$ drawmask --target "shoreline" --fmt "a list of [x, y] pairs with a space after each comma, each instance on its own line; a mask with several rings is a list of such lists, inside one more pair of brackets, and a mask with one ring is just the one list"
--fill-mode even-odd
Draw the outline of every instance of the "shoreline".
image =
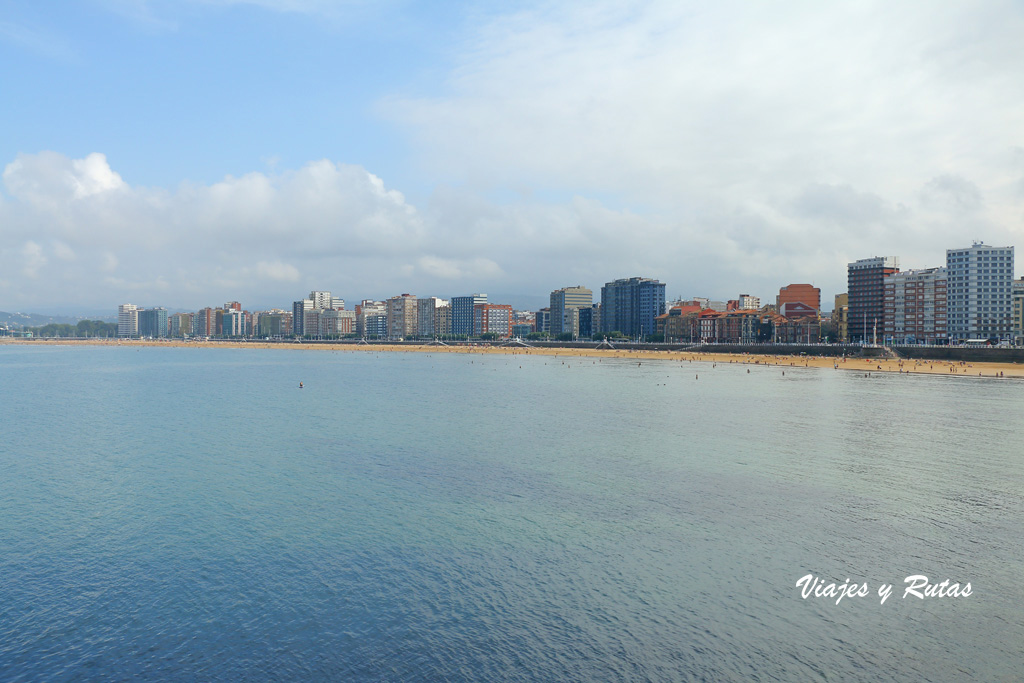
[[878, 372], [997, 378], [1024, 378], [1024, 364], [990, 362], [933, 361], [917, 359], [905, 359], [807, 356], [695, 352], [660, 350], [608, 349], [495, 346], [395, 345], [387, 344], [338, 344], [311, 342], [282, 343], [227, 341], [137, 340], [126, 339], [106, 340], [16, 339], [0, 338], [0, 345], [20, 345], [185, 348], [281, 349], [323, 351], [365, 352], [448, 353], [577, 357], [609, 359], [663, 360], [711, 363], [733, 363], [771, 367], [808, 367], [869, 373]]

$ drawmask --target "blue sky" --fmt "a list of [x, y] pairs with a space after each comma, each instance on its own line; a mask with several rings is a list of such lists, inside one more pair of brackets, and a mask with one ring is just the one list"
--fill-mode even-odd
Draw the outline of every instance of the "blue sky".
[[408, 155], [395, 127], [380, 117], [376, 103], [389, 95], [435, 90], [445, 75], [449, 46], [463, 18], [403, 3], [334, 3], [100, 2], [7, 3], [2, 57], [5, 64], [5, 122], [19, 132], [2, 141], [3, 158], [9, 161], [19, 153], [53, 149], [76, 159], [101, 150], [129, 184], [172, 187], [184, 180], [211, 184], [228, 175], [278, 167], [296, 168], [311, 160], [330, 157], [390, 175], [405, 167]]
[[946, 250], [973, 240], [1024, 247], [1024, 7], [1018, 2], [701, 3], [697, 2], [484, 3], [330, 2], [323, 0], [89, 0], [49, 3], [0, 1], [0, 310], [97, 310], [126, 302], [191, 309], [237, 299], [250, 308], [285, 306], [311, 289], [328, 289], [351, 300], [411, 293], [446, 296], [485, 291], [517, 302], [569, 284], [598, 288], [612, 278], [644, 275], [667, 282], [669, 296], [731, 298], [742, 292], [771, 300], [783, 284], [812, 281], [827, 300], [844, 289], [846, 261], [877, 255], [898, 255], [904, 268], [940, 266]]

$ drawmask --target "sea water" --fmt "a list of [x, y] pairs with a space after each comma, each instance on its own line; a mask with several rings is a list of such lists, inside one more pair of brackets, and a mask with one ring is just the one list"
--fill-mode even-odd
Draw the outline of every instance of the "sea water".
[[[193, 348], [46, 347], [0, 346], [0, 680], [621, 681], [654, 680], [1014, 680], [1024, 672], [1024, 381], [856, 372], [827, 369], [572, 357]], [[921, 598], [904, 592], [911, 575], [970, 588], [970, 595]], [[845, 582], [866, 584], [867, 596], [832, 597]], [[796, 583], [810, 574], [819, 592], [806, 595]]]

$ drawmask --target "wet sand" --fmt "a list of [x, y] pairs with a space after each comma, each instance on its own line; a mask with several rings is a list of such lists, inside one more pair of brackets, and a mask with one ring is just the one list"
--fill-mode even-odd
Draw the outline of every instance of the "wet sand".
[[97, 341], [46, 339], [27, 340], [6, 338], [0, 340], [0, 344], [47, 345], [78, 345], [195, 348], [244, 348], [310, 351], [324, 350], [353, 353], [382, 352], [486, 354], [567, 357], [632, 360], [641, 363], [645, 360], [667, 360], [686, 363], [743, 364], [779, 368], [781, 372], [790, 367], [808, 367], [857, 372], [865, 374], [883, 372], [952, 375], [964, 377], [987, 377], [1024, 378], [1024, 365], [1012, 363], [929, 361], [915, 359], [845, 358], [759, 354], [717, 354], [654, 350], [629, 350], [601, 349], [471, 346], [359, 344], [339, 344], [308, 342], [267, 343], [263, 342], [154, 340], [123, 340]]

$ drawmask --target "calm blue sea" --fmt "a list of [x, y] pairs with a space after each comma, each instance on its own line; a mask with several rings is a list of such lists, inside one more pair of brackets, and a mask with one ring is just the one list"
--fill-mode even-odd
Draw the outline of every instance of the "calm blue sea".
[[[269, 350], [0, 346], [0, 680], [371, 681], [591, 681], [1020, 680], [1024, 665], [1024, 381], [941, 376], [863, 375], [839, 371], [717, 364], [499, 356]], [[972, 585], [969, 598], [903, 598], [904, 578], [918, 574]], [[868, 582], [869, 597], [803, 599], [795, 582], [808, 573], [832, 582]], [[896, 585], [884, 605], [876, 593], [882, 583]]]

